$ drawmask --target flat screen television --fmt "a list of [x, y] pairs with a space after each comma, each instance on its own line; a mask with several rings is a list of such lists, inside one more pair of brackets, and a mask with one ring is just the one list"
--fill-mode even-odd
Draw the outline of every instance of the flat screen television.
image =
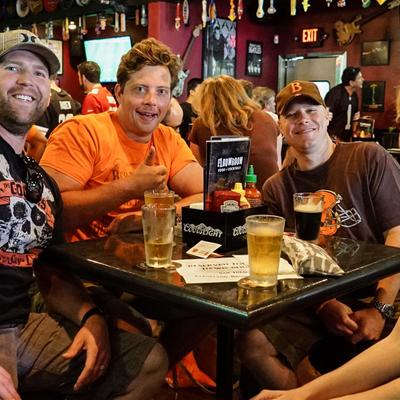
[[85, 40], [84, 45], [86, 60], [96, 62], [101, 68], [100, 82], [105, 83], [116, 83], [116, 75], [121, 56], [131, 49], [132, 45], [130, 36], [119, 36], [117, 37], [94, 39]]

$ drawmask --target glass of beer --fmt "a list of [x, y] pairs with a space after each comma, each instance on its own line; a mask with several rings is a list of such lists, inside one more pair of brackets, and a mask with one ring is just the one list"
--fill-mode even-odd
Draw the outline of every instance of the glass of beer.
[[176, 209], [174, 205], [152, 203], [154, 204], [142, 205], [142, 217], [143, 229], [145, 252], [146, 266], [152, 268], [165, 268], [172, 269], [175, 265], [171, 262], [174, 243], [174, 229]]
[[309, 193], [296, 193], [293, 195], [295, 218], [295, 225], [296, 237], [303, 240], [311, 241], [315, 241], [318, 239], [321, 222], [321, 218], [324, 205], [324, 197], [322, 194], [314, 193]]
[[144, 202], [146, 205], [155, 203], [157, 204], [161, 204], [174, 205], [175, 194], [174, 191], [170, 190], [158, 190], [152, 189], [154, 190], [146, 190], [144, 193]]
[[242, 279], [238, 282], [239, 286], [245, 288], [254, 288], [258, 287], [265, 288], [276, 286], [280, 259], [283, 232], [284, 232], [285, 219], [279, 216], [269, 215], [253, 215], [246, 218], [247, 237], [247, 241], [249, 261], [249, 267], [250, 275]]

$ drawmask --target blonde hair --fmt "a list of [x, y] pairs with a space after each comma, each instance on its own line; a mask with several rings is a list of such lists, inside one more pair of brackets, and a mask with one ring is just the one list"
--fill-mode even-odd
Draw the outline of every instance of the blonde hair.
[[250, 119], [255, 109], [259, 109], [258, 105], [248, 97], [242, 84], [237, 80], [227, 75], [221, 75], [216, 77], [210, 77], [197, 87], [195, 97], [192, 105], [197, 113], [203, 125], [210, 129], [212, 136], [217, 136], [220, 128], [227, 130], [232, 134], [242, 136], [244, 130], [249, 131], [253, 128]]
[[264, 86], [259, 86], [253, 89], [253, 94], [252, 99], [258, 103], [261, 107], [263, 109], [264, 109], [270, 100], [275, 98], [275, 93], [271, 88]]

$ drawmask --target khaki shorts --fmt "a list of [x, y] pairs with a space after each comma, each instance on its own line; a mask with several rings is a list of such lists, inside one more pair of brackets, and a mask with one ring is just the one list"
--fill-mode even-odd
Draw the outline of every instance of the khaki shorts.
[[[330, 334], [321, 322], [313, 309], [306, 309], [296, 313], [292, 313], [276, 319], [257, 329], [261, 330], [275, 348], [281, 355], [283, 360], [295, 370], [298, 365], [316, 343], [330, 338]], [[354, 310], [362, 309], [366, 307], [365, 302], [369, 303], [372, 299], [360, 300], [347, 297], [338, 300], [340, 300], [347, 304]], [[391, 332], [396, 320], [386, 321], [386, 322], [381, 338], [386, 336]], [[353, 356], [362, 350], [364, 346], [354, 346], [352, 353]], [[370, 345], [374, 342], [370, 341]]]
[[61, 393], [68, 399], [82, 399], [99, 400], [108, 399], [123, 391], [126, 386], [137, 376], [144, 362], [155, 343], [154, 339], [138, 334], [133, 334], [116, 330], [110, 330], [111, 360], [106, 374], [91, 386], [84, 389], [78, 393], [74, 391], [73, 387], [84, 366], [85, 358], [84, 353], [71, 360], [65, 360], [62, 356], [70, 345], [79, 327], [65, 319], [43, 313], [31, 313], [27, 323], [14, 328], [0, 329], [0, 364], [9, 371], [20, 391], [27, 391], [31, 392], [49, 390]]

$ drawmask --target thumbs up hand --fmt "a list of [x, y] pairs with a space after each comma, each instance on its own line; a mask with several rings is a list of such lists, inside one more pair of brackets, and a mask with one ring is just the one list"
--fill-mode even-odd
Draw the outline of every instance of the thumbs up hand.
[[160, 190], [165, 189], [166, 185], [167, 177], [167, 170], [165, 166], [159, 165], [154, 165], [155, 157], [155, 147], [151, 146], [144, 160], [138, 167], [134, 173], [130, 178], [134, 184], [136, 195], [133, 197], [142, 198], [145, 190], [155, 189]]

